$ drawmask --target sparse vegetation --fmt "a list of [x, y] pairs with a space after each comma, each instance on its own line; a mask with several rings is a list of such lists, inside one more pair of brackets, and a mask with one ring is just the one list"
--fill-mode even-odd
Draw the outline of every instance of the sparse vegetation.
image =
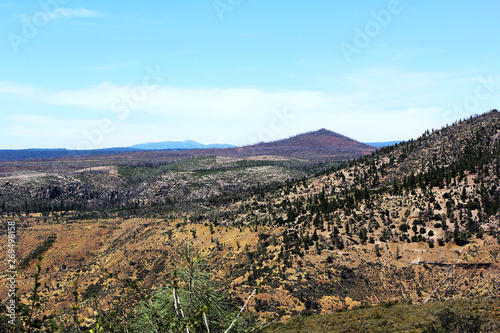
[[[500, 247], [500, 193], [498, 185], [500, 149], [497, 133], [500, 129], [500, 117], [496, 111], [460, 121], [447, 128], [425, 133], [418, 139], [384, 148], [350, 162], [321, 164], [318, 156], [300, 162], [289, 155], [283, 157], [229, 156], [187, 156], [187, 152], [142, 156], [129, 160], [98, 158], [107, 168], [91, 171], [64, 170], [60, 176], [13, 178], [0, 183], [3, 219], [16, 219], [21, 242], [31, 245], [20, 247], [24, 279], [28, 278], [30, 263], [43, 253], [47, 260], [46, 274], [40, 274], [39, 298], [42, 306], [34, 311], [39, 319], [60, 308], [67, 317], [72, 310], [63, 304], [80, 303], [82, 326], [110, 330], [112, 320], [105, 312], [115, 313], [114, 318], [141, 315], [144, 323], [151, 323], [153, 317], [172, 322], [173, 288], [175, 280], [180, 293], [187, 285], [181, 272], [173, 281], [169, 262], [176, 261], [175, 250], [189, 244], [210, 255], [205, 258], [219, 283], [218, 294], [242, 303], [263, 277], [276, 272], [273, 278], [248, 305], [248, 309], [261, 316], [274, 315], [282, 310], [288, 316], [305, 318], [292, 320], [297, 326], [309, 324], [320, 313], [332, 313], [341, 317], [346, 313], [372, 328], [396, 325], [397, 320], [386, 317], [385, 308], [420, 312], [418, 305], [391, 304], [396, 300], [428, 303], [423, 308], [451, 299], [470, 298], [490, 302], [486, 296], [497, 297], [499, 289], [497, 259]], [[131, 312], [144, 299], [123, 299], [123, 282], [128, 277], [141, 282], [142, 292], [151, 296], [138, 313]], [[465, 315], [469, 323], [477, 322], [472, 315], [478, 315], [484, 331], [497, 324], [474, 309], [468, 313], [450, 305], [447, 317]], [[185, 303], [189, 292], [183, 294], [179, 304], [198, 320], [210, 311], [209, 303]], [[441, 318], [434, 316], [423, 322], [416, 318], [415, 330], [442, 330]], [[78, 265], [82, 267], [78, 302], [67, 297], [68, 284], [75, 279]], [[102, 266], [121, 273], [120, 285], [103, 279], [97, 269]], [[12, 185], [25, 187], [30, 191], [16, 192]], [[178, 328], [196, 324], [178, 321]], [[387, 305], [384, 309], [370, 305], [383, 302]], [[107, 309], [93, 315], [95, 306]], [[28, 291], [27, 285], [19, 285], [22, 292]], [[358, 310], [337, 312], [348, 307]], [[365, 311], [373, 317], [364, 318]]]

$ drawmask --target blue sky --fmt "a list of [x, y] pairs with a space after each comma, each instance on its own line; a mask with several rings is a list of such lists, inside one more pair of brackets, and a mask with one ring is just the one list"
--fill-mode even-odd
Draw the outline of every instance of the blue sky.
[[124, 146], [145, 142], [192, 139], [204, 143], [229, 143], [241, 145], [278, 139], [324, 127], [363, 142], [401, 140], [417, 137], [427, 129], [437, 128], [469, 115], [481, 113], [500, 106], [500, 46], [498, 42], [500, 2], [495, 0], [466, 1], [460, 0], [313, 1], [212, 0], [130, 1], [59, 0], [19, 1], [0, 0], [0, 148], [59, 147], [82, 149]]

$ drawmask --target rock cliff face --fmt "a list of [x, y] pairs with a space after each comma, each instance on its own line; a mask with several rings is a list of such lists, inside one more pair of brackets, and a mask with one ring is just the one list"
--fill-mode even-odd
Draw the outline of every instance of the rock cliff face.
[[89, 200], [99, 199], [103, 196], [108, 198], [112, 198], [117, 195], [117, 191], [111, 191], [106, 194], [104, 190], [102, 194], [96, 190], [92, 190], [86, 187], [82, 184], [78, 184], [60, 185], [49, 184], [34, 190], [31, 196], [35, 199], [46, 200], [52, 200], [58, 198], [62, 196], [71, 197], [82, 200], [91, 201]]
[[64, 188], [60, 186], [54, 185], [47, 185], [33, 191], [32, 196], [33, 198], [43, 200], [50, 200], [54, 199], [58, 197], [64, 193], [69, 193], [73, 192], [73, 186], [68, 186]]
[[59, 209], [63, 203], [64, 210], [72, 210], [77, 208], [96, 209], [116, 208], [120, 204], [125, 203], [129, 200], [130, 190], [125, 180], [113, 175], [99, 173], [82, 175], [55, 174], [32, 172], [21, 172], [9, 177], [9, 181], [0, 186], [0, 199], [8, 209], [15, 211], [27, 208], [32, 212], [40, 212], [45, 209], [51, 210], [52, 208]]

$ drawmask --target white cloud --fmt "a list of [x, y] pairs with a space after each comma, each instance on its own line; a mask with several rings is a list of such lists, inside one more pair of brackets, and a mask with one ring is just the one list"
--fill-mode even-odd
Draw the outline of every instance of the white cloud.
[[298, 108], [313, 110], [341, 102], [346, 98], [330, 93], [311, 91], [284, 91], [272, 92], [255, 89], [219, 89], [197, 88], [185, 88], [166, 86], [120, 86], [107, 82], [83, 89], [65, 90], [50, 90], [20, 85], [12, 82], [0, 82], [0, 93], [16, 95], [23, 99], [49, 105], [75, 107], [104, 111], [104, 114], [116, 113], [121, 106], [129, 108], [133, 112], [152, 115], [160, 115], [195, 114], [201, 117], [238, 117], [250, 113], [255, 116], [277, 107], [292, 105]]
[[119, 87], [107, 82], [104, 82], [98, 85], [82, 89], [66, 90], [51, 90], [30, 86], [26, 86], [11, 82], [0, 82], [0, 93], [15, 95], [24, 100], [42, 103], [46, 105], [79, 107], [96, 110], [104, 110], [109, 109], [113, 98], [119, 96], [127, 91], [127, 87]]
[[64, 18], [85, 17], [89, 18], [102, 17], [103, 15], [99, 12], [97, 11], [84, 8], [79, 8], [75, 9], [71, 8], [56, 8], [54, 11], [47, 13], [48, 17], [52, 20], [55, 20]]
[[[87, 120], [77, 122], [72, 120], [66, 120], [55, 116], [34, 114], [20, 114], [7, 116], [4, 121], [5, 126], [1, 135], [2, 139], [2, 148], [65, 148], [76, 147], [78, 142], [82, 140], [82, 134], [85, 129], [95, 127], [95, 121]], [[13, 142], [10, 144], [6, 143]]]
[[[456, 88], [450, 89], [448, 83], [461, 75], [440, 73], [400, 73], [383, 70], [372, 70], [351, 76], [348, 88], [341, 93], [329, 91], [272, 91], [246, 88], [224, 89], [180, 87], [168, 86], [118, 85], [107, 82], [81, 89], [50, 90], [8, 82], [0, 82], [0, 108], [6, 109], [1, 103], [3, 95], [20, 99], [23, 109], [18, 113], [30, 115], [23, 118], [9, 117], [6, 123], [16, 127], [18, 133], [34, 133], [54, 143], [48, 146], [61, 146], [65, 143], [74, 148], [91, 133], [96, 134], [101, 120], [110, 120], [113, 130], [102, 136], [94, 146], [103, 147], [130, 145], [146, 141], [180, 140], [191, 139], [206, 143], [219, 143], [247, 144], [262, 140], [280, 139], [299, 133], [324, 127], [362, 141], [387, 141], [418, 137], [425, 129], [436, 128], [457, 119], [447, 119], [447, 109], [455, 103], [463, 103], [463, 93], [458, 101], [455, 94]], [[475, 113], [487, 111], [494, 103], [500, 102], [500, 88], [497, 93], [480, 105]], [[67, 108], [79, 115], [65, 113], [64, 120], [50, 109], [60, 112]], [[277, 113], [286, 110], [291, 117], [285, 124]], [[473, 88], [468, 94], [474, 94], [475, 78], [467, 82]]]
[[120, 62], [108, 64], [104, 65], [96, 66], [85, 67], [85, 69], [96, 70], [113, 70], [122, 69], [134, 65], [135, 63], [130, 61], [126, 61], [124, 62]]
[[6, 81], [2, 82], [0, 82], [0, 93], [11, 94], [22, 96], [28, 96], [36, 94], [36, 92], [37, 88], [29, 86], [17, 84], [17, 83]]

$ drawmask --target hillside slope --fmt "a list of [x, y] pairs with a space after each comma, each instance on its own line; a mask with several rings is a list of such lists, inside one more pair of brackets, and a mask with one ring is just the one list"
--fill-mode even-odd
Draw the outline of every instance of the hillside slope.
[[[243, 299], [263, 280], [268, 280], [250, 305], [250, 309], [263, 314], [277, 313], [281, 308], [289, 315], [333, 312], [337, 309], [396, 300], [410, 300], [415, 303], [470, 297], [498, 296], [500, 285], [498, 258], [500, 252], [499, 213], [500, 118], [497, 112], [490, 112], [424, 135], [417, 140], [382, 149], [341, 168], [335, 168], [318, 176], [278, 185], [257, 187], [241, 195], [236, 193], [214, 196], [208, 201], [193, 201], [188, 207], [172, 209], [168, 206], [137, 207], [133, 210], [78, 213], [68, 211], [28, 217], [2, 217], [19, 220], [20, 258], [31, 258], [22, 273], [21, 290], [28, 290], [34, 262], [32, 254], [54, 233], [58, 236], [44, 251], [46, 272], [42, 280], [45, 305], [41, 310], [51, 314], [56, 308], [70, 311], [70, 286], [79, 264], [83, 266], [82, 291], [87, 296], [95, 291], [104, 307], [109, 308], [124, 295], [118, 284], [105, 279], [100, 271], [101, 266], [138, 281], [146, 291], [163, 285], [169, 276], [169, 262], [175, 261], [177, 248], [189, 242], [208, 255], [212, 264], [210, 268], [236, 297]], [[90, 299], [83, 302], [91, 321]]]

